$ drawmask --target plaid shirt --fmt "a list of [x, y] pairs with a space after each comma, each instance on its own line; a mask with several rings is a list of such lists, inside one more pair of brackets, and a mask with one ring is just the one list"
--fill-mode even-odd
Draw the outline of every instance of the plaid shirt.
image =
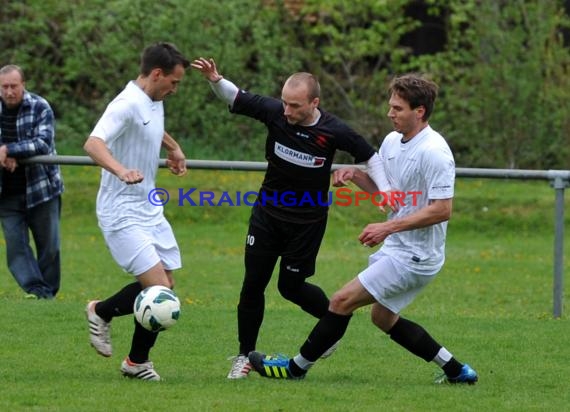
[[[17, 142], [3, 143], [0, 127], [0, 145], [6, 144], [9, 157], [21, 159], [39, 155], [56, 155], [54, 136], [55, 132], [54, 125], [55, 121], [53, 112], [48, 102], [41, 96], [25, 91], [16, 122], [17, 132]], [[59, 196], [63, 191], [63, 182], [58, 164], [47, 164], [35, 163], [26, 165], [26, 200], [28, 209]], [[0, 105], [0, 117], [2, 114], [2, 105]], [[2, 179], [0, 174], [0, 191]], [[0, 173], [5, 169], [0, 168]]]

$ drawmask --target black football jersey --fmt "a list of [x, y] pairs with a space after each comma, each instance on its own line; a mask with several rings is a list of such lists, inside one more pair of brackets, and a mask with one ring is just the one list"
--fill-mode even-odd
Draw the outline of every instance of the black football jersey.
[[254, 94], [240, 89], [231, 109], [233, 113], [249, 116], [265, 124], [268, 132], [265, 147], [265, 157], [269, 165], [259, 192], [258, 203], [271, 215], [282, 220], [298, 223], [320, 220], [326, 215], [332, 196], [329, 192], [331, 167], [336, 149], [350, 153], [356, 163], [364, 162], [371, 158], [375, 152], [374, 148], [359, 134], [335, 116], [319, 108], [321, 115], [317, 123], [312, 126], [293, 125], [287, 122], [282, 102], [277, 99]]

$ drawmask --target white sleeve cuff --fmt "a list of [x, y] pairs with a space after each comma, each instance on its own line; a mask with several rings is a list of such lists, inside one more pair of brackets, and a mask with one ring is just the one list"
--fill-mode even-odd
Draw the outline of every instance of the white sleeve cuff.
[[371, 179], [373, 180], [379, 190], [383, 192], [387, 192], [392, 189], [389, 182], [385, 171], [383, 158], [380, 154], [376, 153], [366, 162], [367, 169], [366, 170]]
[[212, 89], [218, 98], [225, 102], [229, 105], [232, 106], [235, 99], [239, 91], [238, 87], [230, 81], [223, 78], [216, 82], [209, 82]]

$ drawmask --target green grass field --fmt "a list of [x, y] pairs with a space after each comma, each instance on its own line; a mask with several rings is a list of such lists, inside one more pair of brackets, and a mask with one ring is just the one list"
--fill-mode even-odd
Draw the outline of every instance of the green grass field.
[[[113, 358], [102, 358], [90, 347], [83, 311], [87, 300], [106, 297], [131, 280], [112, 261], [96, 225], [94, 206], [100, 169], [94, 167], [65, 166], [63, 170], [66, 185], [62, 223], [63, 289], [54, 301], [27, 301], [5, 266], [5, 248], [0, 246], [0, 305], [2, 312], [0, 363], [0, 411], [452, 411], [569, 411], [570, 407], [569, 299], [565, 297], [563, 318], [552, 318], [552, 272], [554, 220], [554, 192], [546, 182], [503, 181], [458, 179], [454, 212], [448, 231], [447, 263], [438, 277], [403, 314], [420, 323], [461, 360], [470, 363], [480, 374], [480, 383], [470, 387], [433, 385], [436, 367], [410, 355], [372, 326], [367, 309], [357, 311], [338, 350], [332, 358], [318, 363], [304, 381], [271, 381], [252, 373], [248, 379], [232, 382], [225, 378], [237, 348], [235, 308], [242, 279], [242, 251], [250, 207], [179, 207], [171, 201], [165, 211], [173, 226], [183, 253], [184, 268], [176, 273], [177, 292], [183, 304], [180, 322], [161, 336], [151, 354], [163, 383], [133, 381], [122, 378], [118, 369], [130, 345], [132, 326], [130, 317], [113, 320]], [[314, 281], [331, 294], [365, 267], [369, 251], [356, 242], [362, 226], [378, 217], [372, 204], [355, 207], [332, 207]], [[294, 355], [316, 321], [279, 296], [273, 281], [268, 288], [266, 314], [257, 349]], [[263, 174], [256, 172], [191, 171], [185, 178], [174, 178], [161, 169], [157, 184], [175, 194], [177, 188], [233, 192], [257, 189]], [[569, 276], [570, 242], [566, 236], [564, 273]], [[566, 201], [566, 235], [569, 228], [570, 202]]]

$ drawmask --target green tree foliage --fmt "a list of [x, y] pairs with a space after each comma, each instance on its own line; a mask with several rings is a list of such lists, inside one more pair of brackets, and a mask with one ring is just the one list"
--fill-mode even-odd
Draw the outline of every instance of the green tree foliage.
[[421, 56], [415, 63], [417, 68], [425, 68], [436, 76], [444, 88], [439, 108], [434, 117], [453, 146], [458, 164], [469, 166], [520, 168], [568, 168], [570, 155], [570, 126], [568, 113], [570, 55], [568, 47], [564, 45], [562, 30], [569, 28], [569, 21], [560, 1], [521, 0], [515, 1], [469, 2], [455, 1], [432, 1], [435, 13], [441, 12], [443, 5], [450, 13], [447, 30], [449, 38], [447, 50], [434, 56]]
[[[299, 48], [290, 47], [284, 17], [286, 10], [281, 6], [265, 7], [261, 1], [241, 0], [226, 2], [171, 0], [150, 3], [140, 0], [75, 0], [67, 2], [48, 0], [31, 0], [19, 3], [2, 0], [0, 35], [0, 64], [14, 63], [23, 66], [28, 78], [27, 87], [47, 98], [56, 110], [59, 152], [82, 154], [81, 146], [105, 106], [138, 72], [139, 56], [145, 46], [156, 41], [172, 41], [191, 59], [201, 56], [215, 58], [222, 72], [242, 87], [273, 95], [279, 96], [279, 85], [289, 72], [300, 70]], [[264, 138], [263, 128], [247, 119], [233, 117], [213, 95], [207, 84], [198, 73], [189, 71], [176, 96], [166, 100], [167, 129], [175, 136], [184, 140], [189, 157], [232, 158], [261, 158]]]
[[[386, 116], [387, 108], [386, 84], [394, 74], [410, 71], [425, 72], [440, 84], [440, 97], [431, 123], [450, 140], [459, 166], [542, 168], [567, 168], [570, 155], [570, 122], [568, 114], [570, 56], [561, 33], [570, 26], [561, 0], [527, 0], [482, 2], [477, 0], [304, 0], [301, 8], [293, 13], [285, 0], [230, 0], [218, 3], [205, 0], [166, 0], [151, 3], [140, 0], [28, 0], [22, 1], [0, 0], [0, 65], [11, 63], [22, 65], [28, 77], [27, 88], [45, 96], [56, 110], [59, 153], [82, 154], [81, 145], [107, 103], [137, 74], [140, 51], [154, 41], [173, 41], [189, 58], [214, 57], [222, 74], [242, 88], [279, 97], [282, 83], [292, 71], [312, 71], [322, 80], [322, 107], [344, 118], [375, 145], [392, 127]], [[189, 157], [202, 158], [262, 160], [265, 130], [258, 122], [230, 114], [216, 98], [199, 74], [189, 70], [177, 94], [166, 101], [167, 129], [182, 142]], [[413, 11], [420, 7], [426, 9], [442, 23], [446, 38], [441, 51], [421, 54], [404, 45], [403, 38], [424, 25]]]
[[[400, 45], [401, 36], [418, 26], [419, 22], [406, 17], [404, 11], [408, 0], [331, 0], [324, 2], [316, 0], [307, 0], [300, 17], [297, 39], [307, 52], [304, 57], [310, 70], [319, 75], [323, 89], [323, 106], [343, 118], [369, 139], [371, 144], [377, 147], [381, 139], [392, 129], [386, 115], [386, 84], [391, 74], [397, 72], [399, 65], [409, 56], [409, 50]], [[342, 154], [338, 153], [341, 161]]]

